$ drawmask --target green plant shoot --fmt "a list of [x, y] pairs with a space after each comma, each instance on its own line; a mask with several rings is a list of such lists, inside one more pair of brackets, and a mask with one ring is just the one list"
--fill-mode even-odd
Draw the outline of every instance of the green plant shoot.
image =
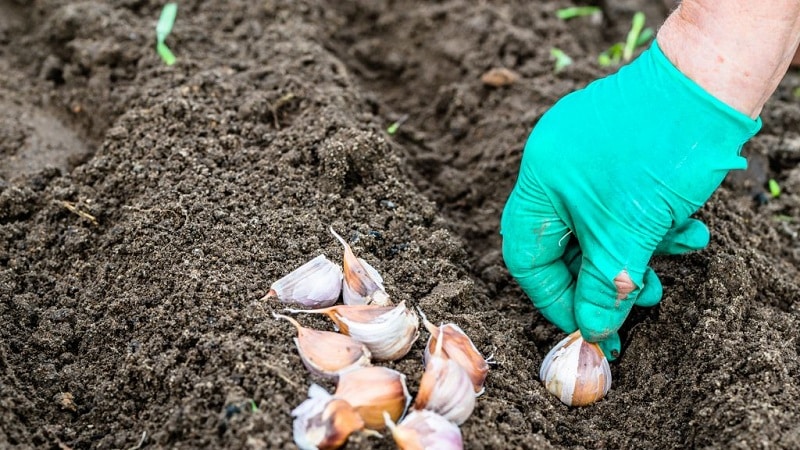
[[164, 5], [156, 27], [156, 48], [158, 53], [167, 65], [175, 64], [176, 58], [169, 48], [166, 46], [165, 41], [172, 29], [177, 15], [177, 3], [172, 2]]
[[639, 37], [636, 42], [636, 48], [640, 47], [648, 43], [653, 37], [655, 33], [652, 27], [646, 27], [641, 33]]
[[386, 130], [389, 135], [393, 135], [398, 131], [400, 126], [407, 120], [409, 116], [407, 114], [402, 116], [398, 119], [398, 120], [391, 124]]
[[554, 72], [558, 73], [568, 66], [572, 64], [573, 62], [572, 58], [570, 57], [560, 49], [553, 47], [550, 51], [551, 58], [555, 60], [554, 68]]
[[623, 52], [623, 59], [626, 61], [630, 61], [636, 48], [643, 30], [646, 18], [644, 14], [640, 11], [634, 14], [631, 28], [627, 36]]
[[797, 99], [800, 99], [800, 86], [796, 87], [795, 87], [792, 92], [793, 97]]
[[596, 6], [583, 6], [579, 7], [569, 7], [557, 10], [556, 15], [559, 19], [568, 20], [573, 18], [589, 16], [596, 14], [601, 13], [601, 8]]
[[781, 189], [779, 184], [778, 183], [775, 179], [769, 179], [768, 185], [770, 193], [773, 198], [775, 198], [779, 197], [781, 193]]
[[598, 56], [598, 62], [601, 66], [606, 67], [619, 64], [622, 58], [623, 52], [623, 48], [624, 44], [620, 42], [613, 45], [603, 52]]

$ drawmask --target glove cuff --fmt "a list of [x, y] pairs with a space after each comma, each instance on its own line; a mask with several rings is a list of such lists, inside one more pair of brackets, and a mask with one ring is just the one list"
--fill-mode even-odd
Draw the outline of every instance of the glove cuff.
[[685, 95], [688, 99], [698, 103], [702, 107], [704, 112], [713, 115], [706, 120], [711, 121], [717, 130], [716, 134], [724, 138], [722, 142], [727, 142], [740, 147], [761, 129], [762, 121], [760, 116], [754, 120], [717, 98], [684, 74], [665, 56], [658, 44], [657, 40], [655, 40], [644, 56], [659, 70], [653, 72], [660, 72], [674, 83], [679, 84], [676, 95]]

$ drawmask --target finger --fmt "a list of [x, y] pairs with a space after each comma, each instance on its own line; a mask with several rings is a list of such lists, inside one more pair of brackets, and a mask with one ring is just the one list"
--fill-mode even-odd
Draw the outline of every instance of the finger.
[[607, 338], [599, 342], [598, 343], [605, 356], [608, 361], [612, 361], [616, 360], [619, 356], [621, 351], [621, 340], [619, 335], [616, 331]]
[[642, 307], [650, 307], [654, 306], [660, 302], [663, 294], [663, 288], [660, 280], [652, 268], [648, 267], [644, 277], [644, 285], [635, 300], [634, 305]]
[[619, 329], [633, 306], [638, 287], [632, 282], [628, 273], [624, 269], [610, 281], [585, 258], [577, 282], [575, 298], [575, 318], [583, 336], [587, 341], [596, 342], [607, 340]]
[[698, 220], [692, 219], [687, 220], [671, 228], [658, 245], [655, 250], [655, 254], [663, 254], [674, 255], [681, 254], [705, 248], [708, 244], [710, 237], [709, 231], [705, 224]]
[[578, 329], [574, 318], [573, 302], [575, 285], [574, 280], [562, 258], [567, 240], [563, 238], [570, 233], [563, 221], [557, 218], [546, 197], [523, 198], [515, 191], [509, 199], [504, 210], [501, 225], [501, 233], [503, 237], [503, 256], [508, 270], [544, 317], [567, 333]]

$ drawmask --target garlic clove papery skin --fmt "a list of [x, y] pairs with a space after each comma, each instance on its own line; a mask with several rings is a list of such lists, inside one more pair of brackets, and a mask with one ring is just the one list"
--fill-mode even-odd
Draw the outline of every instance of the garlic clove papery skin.
[[337, 385], [334, 397], [347, 401], [360, 415], [364, 421], [367, 429], [382, 430], [385, 425], [383, 414], [387, 412], [392, 420], [397, 420], [405, 413], [411, 401], [411, 396], [407, 388], [405, 375], [395, 370], [380, 366], [358, 368], [341, 373]]
[[383, 280], [378, 271], [361, 258], [357, 258], [345, 240], [330, 227], [330, 231], [342, 245], [344, 249], [343, 266], [343, 273], [344, 281], [342, 290], [344, 303], [348, 305], [358, 305], [373, 304], [381, 306], [387, 306], [392, 304], [391, 300], [383, 287]]
[[436, 412], [454, 423], [459, 425], [466, 421], [474, 409], [476, 402], [476, 396], [473, 389], [473, 384], [467, 371], [456, 361], [446, 356], [442, 349], [442, 336], [443, 332], [440, 328], [438, 344], [430, 356], [420, 382], [419, 389], [414, 404], [414, 410], [428, 410]]
[[360, 322], [343, 315], [338, 315], [337, 321], [342, 324], [340, 328], [356, 340], [365, 344], [370, 351], [374, 360], [379, 361], [391, 361], [399, 359], [407, 354], [419, 336], [419, 319], [413, 310], [409, 310], [403, 302], [366, 322]]
[[349, 336], [329, 331], [322, 331], [304, 327], [291, 317], [278, 314], [272, 314], [275, 318], [287, 320], [294, 325], [297, 330], [298, 334], [294, 341], [301, 359], [306, 368], [314, 374], [326, 377], [337, 377], [340, 372], [357, 367], [366, 367], [371, 365], [371, 355], [369, 349], [362, 343]]
[[348, 335], [365, 344], [370, 351], [373, 359], [379, 361], [391, 361], [399, 359], [406, 355], [419, 336], [419, 319], [415, 312], [406, 307], [404, 301], [395, 306], [359, 305], [337, 305], [327, 308], [312, 310], [305, 310], [289, 309], [288, 312], [297, 313], [326, 314], [334, 323], [336, 328], [342, 333]]
[[410, 412], [399, 424], [395, 424], [389, 417], [385, 417], [387, 426], [391, 431], [394, 440], [400, 450], [463, 450], [463, 439], [459, 427], [442, 416], [432, 411], [422, 410]]
[[268, 294], [264, 298], [275, 298], [284, 303], [298, 304], [310, 308], [321, 308], [335, 304], [342, 292], [343, 278], [343, 273], [341, 268], [327, 259], [324, 255], [319, 255], [273, 283]]
[[593, 403], [603, 398], [609, 390], [612, 382], [610, 366], [599, 345], [585, 341], [578, 330], [565, 338], [552, 348], [543, 361], [539, 375], [547, 390], [569, 406], [585, 406]]
[[475, 395], [480, 396], [484, 391], [484, 383], [489, 371], [489, 363], [482, 355], [472, 341], [458, 325], [452, 323], [444, 324], [438, 327], [429, 322], [423, 313], [419, 310], [424, 325], [429, 332], [430, 336], [425, 348], [423, 361], [426, 365], [433, 350], [438, 345], [437, 341], [441, 331], [443, 337], [442, 348], [447, 357], [457, 362], [467, 371], [473, 384]]
[[351, 405], [344, 400], [335, 398], [318, 385], [314, 384], [308, 390], [308, 398], [291, 412], [293, 419], [293, 436], [295, 444], [302, 450], [335, 449], [339, 448], [345, 444], [350, 434], [364, 428], [364, 421]]
[[[396, 308], [395, 306], [359, 305], [336, 305], [326, 308], [306, 310], [300, 309], [287, 309], [286, 311], [291, 313], [324, 314], [332, 320], [337, 331], [349, 335], [349, 330], [348, 323], [354, 322], [359, 323], [368, 323], [389, 312]], [[343, 322], [341, 318], [346, 318], [348, 322]]]

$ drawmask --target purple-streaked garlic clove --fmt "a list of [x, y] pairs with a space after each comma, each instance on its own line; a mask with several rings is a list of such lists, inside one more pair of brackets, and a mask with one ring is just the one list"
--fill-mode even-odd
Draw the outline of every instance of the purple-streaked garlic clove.
[[475, 406], [476, 400], [472, 381], [467, 371], [456, 361], [450, 358], [444, 353], [442, 345], [444, 341], [444, 329], [440, 328], [436, 346], [429, 356], [425, 370], [420, 381], [419, 389], [414, 404], [414, 410], [428, 410], [436, 412], [458, 425], [462, 424], [471, 414]]
[[452, 323], [444, 324], [438, 327], [429, 322], [424, 314], [419, 310], [424, 325], [430, 334], [425, 350], [423, 361], [426, 365], [433, 350], [438, 344], [437, 340], [441, 330], [443, 337], [442, 345], [444, 353], [451, 359], [457, 362], [467, 371], [473, 384], [475, 395], [479, 397], [484, 391], [484, 385], [489, 369], [489, 363], [478, 350], [472, 341], [458, 325]]
[[593, 403], [603, 398], [609, 390], [612, 382], [610, 367], [599, 345], [585, 341], [578, 330], [559, 342], [544, 358], [539, 375], [547, 390], [558, 398], [565, 404], [571, 406], [585, 406]]
[[302, 450], [335, 449], [342, 447], [353, 432], [363, 430], [365, 425], [363, 419], [347, 401], [335, 398], [321, 387], [313, 383], [308, 392], [308, 398], [290, 413], [294, 417], [293, 426], [293, 436], [295, 444]]
[[283, 315], [272, 313], [275, 318], [284, 319], [293, 324], [297, 330], [298, 335], [294, 340], [301, 359], [308, 370], [315, 374], [328, 377], [337, 377], [340, 372], [356, 367], [365, 367], [371, 365], [371, 355], [369, 349], [362, 343], [346, 335], [334, 332], [317, 330], [301, 326], [294, 318]]
[[387, 306], [392, 304], [390, 299], [383, 286], [383, 280], [379, 273], [370, 265], [362, 259], [356, 257], [351, 248], [343, 238], [330, 227], [330, 231], [344, 247], [343, 268], [344, 279], [343, 288], [343, 300], [345, 304], [352, 305], [358, 305], [373, 304], [381, 306]]
[[395, 424], [386, 414], [385, 418], [386, 424], [390, 430], [399, 450], [424, 450], [428, 449], [447, 450], [463, 450], [463, 440], [459, 427], [437, 413], [426, 410], [410, 412], [399, 424]]
[[364, 421], [367, 429], [382, 430], [386, 424], [383, 417], [384, 412], [388, 413], [392, 420], [397, 420], [404, 414], [411, 400], [406, 384], [406, 378], [404, 374], [389, 368], [378, 366], [358, 368], [341, 373], [339, 377], [334, 397], [345, 400], [357, 411]]
[[373, 359], [377, 361], [390, 361], [399, 359], [406, 355], [419, 335], [419, 319], [414, 311], [406, 307], [405, 300], [394, 306], [356, 305], [339, 305], [317, 310], [288, 310], [294, 313], [319, 313], [327, 315], [335, 324], [341, 333], [348, 335], [365, 344], [369, 349]]
[[263, 299], [275, 298], [284, 303], [296, 304], [311, 308], [321, 308], [335, 304], [341, 294], [343, 281], [343, 273], [341, 268], [327, 259], [324, 255], [319, 255], [273, 283], [269, 292]]

